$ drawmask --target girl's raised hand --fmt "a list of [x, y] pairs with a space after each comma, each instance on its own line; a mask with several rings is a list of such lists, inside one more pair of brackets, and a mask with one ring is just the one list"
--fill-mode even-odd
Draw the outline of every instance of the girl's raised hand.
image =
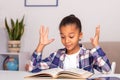
[[48, 28], [46, 28], [43, 26], [41, 26], [40, 29], [40, 37], [38, 46], [36, 50], [37, 53], [42, 52], [43, 48], [47, 45], [54, 41], [54, 39], [48, 39], [48, 32], [49, 32]]
[[53, 39], [48, 39], [48, 32], [49, 32], [48, 28], [46, 28], [43, 26], [41, 26], [40, 29], [40, 41], [39, 41], [41, 45], [45, 45], [44, 46], [49, 44], [55, 40]]
[[99, 45], [99, 40], [100, 30], [100, 26], [99, 24], [96, 28], [96, 30], [94, 38], [92, 38], [90, 39], [93, 46], [96, 47]]

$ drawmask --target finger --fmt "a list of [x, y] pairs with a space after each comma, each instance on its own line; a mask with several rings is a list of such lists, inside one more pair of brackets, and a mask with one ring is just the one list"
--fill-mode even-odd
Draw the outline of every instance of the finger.
[[46, 27], [42, 26], [42, 30], [43, 36], [45, 33], [45, 28]]
[[40, 28], [40, 36], [42, 33], [42, 25]]
[[100, 32], [100, 26], [99, 24], [96, 28], [96, 31], [95, 36], [99, 36]]
[[42, 35], [44, 32], [44, 27], [43, 24], [40, 28], [40, 31]]
[[45, 30], [45, 35], [48, 34], [48, 26]]
[[48, 28], [44, 28], [44, 35], [47, 35], [48, 31]]
[[29, 70], [29, 66], [30, 65], [26, 64], [25, 69], [27, 72]]
[[48, 42], [48, 44], [49, 44], [54, 41], [54, 39], [50, 39]]
[[48, 26], [45, 30], [44, 36], [47, 40], [48, 36]]

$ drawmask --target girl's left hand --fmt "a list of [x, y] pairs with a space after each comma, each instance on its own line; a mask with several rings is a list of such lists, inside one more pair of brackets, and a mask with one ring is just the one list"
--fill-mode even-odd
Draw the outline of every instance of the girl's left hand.
[[29, 64], [26, 64], [25, 66], [25, 70], [28, 71], [29, 71]]
[[94, 38], [92, 38], [90, 39], [93, 46], [96, 47], [99, 45], [99, 40], [100, 30], [100, 26], [99, 24], [96, 28], [96, 30]]

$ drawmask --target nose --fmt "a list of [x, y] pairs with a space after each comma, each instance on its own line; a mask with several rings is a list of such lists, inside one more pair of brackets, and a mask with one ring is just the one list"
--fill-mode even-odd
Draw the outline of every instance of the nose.
[[70, 39], [69, 41], [69, 38], [66, 38], [65, 41], [67, 43], [69, 43]]

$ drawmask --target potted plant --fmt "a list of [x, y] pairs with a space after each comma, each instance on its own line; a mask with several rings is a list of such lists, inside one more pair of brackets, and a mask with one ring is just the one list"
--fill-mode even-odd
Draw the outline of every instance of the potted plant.
[[19, 52], [20, 50], [20, 41], [22, 36], [24, 32], [24, 25], [25, 27], [24, 20], [24, 15], [23, 18], [19, 21], [17, 18], [15, 22], [11, 17], [11, 24], [9, 27], [6, 17], [5, 20], [5, 25], [8, 35], [9, 39], [8, 44], [8, 51], [11, 52]]

